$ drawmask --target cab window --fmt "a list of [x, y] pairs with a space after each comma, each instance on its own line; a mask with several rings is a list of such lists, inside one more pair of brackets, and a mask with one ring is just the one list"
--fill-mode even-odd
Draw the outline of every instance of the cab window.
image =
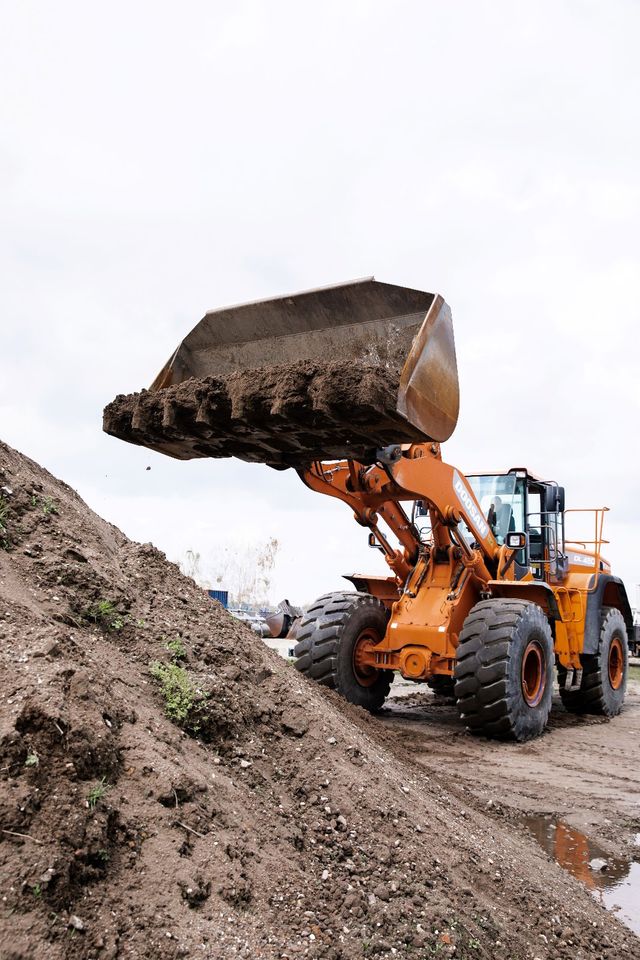
[[498, 543], [502, 545], [508, 532], [521, 532], [525, 530], [525, 481], [514, 474], [504, 475], [483, 475], [466, 477]]

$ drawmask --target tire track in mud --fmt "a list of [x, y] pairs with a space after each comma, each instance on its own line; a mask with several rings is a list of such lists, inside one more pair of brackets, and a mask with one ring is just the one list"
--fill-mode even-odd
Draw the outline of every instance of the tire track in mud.
[[627, 852], [640, 825], [640, 683], [630, 680], [624, 711], [611, 721], [596, 717], [579, 717], [567, 714], [556, 696], [548, 729], [542, 738], [522, 745], [492, 742], [468, 734], [457, 716], [455, 704], [437, 699], [429, 691], [391, 697], [381, 719], [386, 729], [398, 737], [403, 749], [412, 753], [417, 763], [431, 771], [453, 775], [462, 789], [476, 797], [484, 810], [488, 803], [507, 807], [512, 818], [533, 811], [559, 814], [575, 825], [587, 825], [593, 838], [617, 853]]

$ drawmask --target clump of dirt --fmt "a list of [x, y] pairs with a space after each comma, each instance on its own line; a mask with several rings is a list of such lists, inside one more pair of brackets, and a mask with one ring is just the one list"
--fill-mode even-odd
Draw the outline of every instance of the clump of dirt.
[[439, 956], [515, 959], [640, 956], [637, 940], [536, 849], [470, 803], [461, 781], [426, 774], [377, 721], [304, 679], [149, 545], [136, 544], [91, 512], [70, 488], [9, 447], [0, 444], [0, 875], [0, 940], [3, 960], [76, 958], [170, 960], [181, 957], [314, 958], [329, 960]]
[[191, 379], [167, 388], [118, 397], [104, 409], [104, 431], [124, 440], [154, 449], [181, 459], [232, 456], [282, 467], [302, 465], [316, 459], [337, 459], [350, 456], [364, 463], [374, 459], [376, 449], [393, 443], [416, 442], [428, 439], [396, 412], [401, 363], [375, 362], [370, 358], [356, 362], [335, 360], [321, 363], [308, 360], [280, 366], [239, 371], [220, 378]]

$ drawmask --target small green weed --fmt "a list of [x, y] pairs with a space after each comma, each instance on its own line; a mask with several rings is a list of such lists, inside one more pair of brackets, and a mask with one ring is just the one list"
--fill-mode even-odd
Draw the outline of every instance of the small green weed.
[[100, 848], [97, 853], [98, 858], [104, 863], [107, 863], [110, 859], [109, 853], [105, 848]]
[[34, 897], [39, 898], [42, 893], [42, 888], [40, 883], [36, 883], [31, 885], [31, 891]]
[[39, 758], [36, 752], [30, 752], [27, 756], [25, 760], [24, 767], [33, 767], [38, 766], [39, 762]]
[[109, 785], [106, 782], [106, 777], [102, 777], [99, 783], [94, 786], [90, 791], [87, 797], [87, 802], [90, 810], [94, 810], [99, 802], [102, 800], [106, 793]]
[[150, 665], [151, 675], [160, 685], [165, 702], [165, 712], [167, 717], [190, 733], [197, 734], [200, 728], [198, 717], [198, 711], [203, 699], [192, 683], [185, 669], [175, 663], [167, 664], [156, 661]]
[[112, 601], [108, 600], [100, 600], [97, 604], [87, 609], [84, 614], [85, 618], [97, 624], [102, 624], [109, 629], [116, 631], [121, 631], [128, 621], [128, 615], [121, 613]]
[[168, 641], [166, 645], [166, 650], [170, 653], [172, 661], [175, 662], [186, 659], [186, 650], [179, 636]]
[[86, 611], [87, 618], [92, 620], [97, 623], [98, 622], [110, 619], [117, 614], [115, 606], [110, 600], [100, 600], [94, 607], [90, 608]]
[[52, 497], [48, 496], [43, 499], [42, 504], [43, 513], [47, 516], [51, 514], [58, 514], [58, 510], [55, 502]]

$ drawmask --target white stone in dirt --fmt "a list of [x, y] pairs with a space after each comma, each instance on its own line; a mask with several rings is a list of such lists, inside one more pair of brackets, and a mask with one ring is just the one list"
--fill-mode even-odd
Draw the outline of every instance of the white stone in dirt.
[[592, 871], [597, 872], [605, 872], [608, 868], [608, 861], [603, 858], [594, 858], [589, 862], [589, 866]]

